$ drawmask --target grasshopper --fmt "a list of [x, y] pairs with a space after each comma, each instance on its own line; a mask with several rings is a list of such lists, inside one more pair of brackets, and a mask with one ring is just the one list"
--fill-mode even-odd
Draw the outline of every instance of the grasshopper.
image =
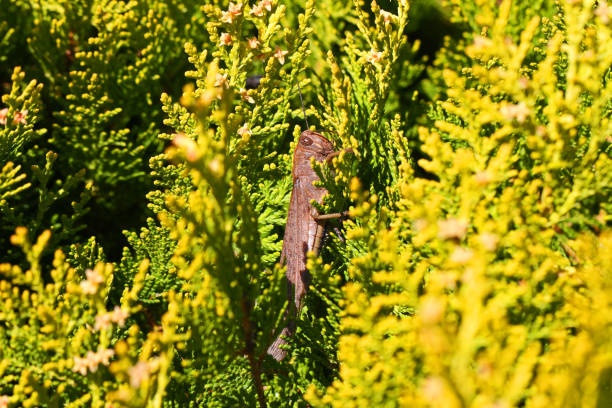
[[[310, 281], [310, 277], [306, 268], [307, 254], [310, 250], [317, 254], [320, 248], [325, 226], [325, 220], [343, 217], [347, 213], [338, 213], [319, 215], [311, 203], [314, 199], [318, 204], [327, 193], [325, 188], [312, 185], [319, 179], [310, 162], [313, 157], [315, 161], [329, 163], [333, 157], [339, 155], [342, 151], [335, 151], [331, 142], [319, 133], [311, 130], [306, 130], [301, 133], [294, 153], [292, 170], [293, 186], [289, 207], [280, 260], [281, 264], [286, 263], [286, 274], [288, 282], [288, 289], [289, 305], [286, 312], [286, 316], [296, 314], [301, 310], [303, 299]], [[268, 348], [268, 353], [278, 361], [283, 359], [287, 352], [279, 347], [286, 343], [282, 336], [291, 336], [295, 330], [295, 322], [291, 316], [288, 326], [284, 328], [279, 336]], [[352, 148], [343, 150], [352, 153]]]

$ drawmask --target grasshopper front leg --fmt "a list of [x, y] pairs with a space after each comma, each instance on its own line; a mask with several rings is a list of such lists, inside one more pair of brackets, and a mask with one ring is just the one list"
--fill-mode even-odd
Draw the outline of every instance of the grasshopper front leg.
[[313, 247], [315, 254], [319, 254], [322, 241], [325, 230], [325, 221], [332, 219], [344, 218], [348, 216], [348, 211], [334, 213], [322, 214], [318, 214], [317, 210], [312, 207], [311, 215], [313, 219], [317, 222], [317, 225]]
[[318, 222], [333, 219], [343, 218], [348, 216], [349, 212], [350, 211], [342, 211], [344, 212], [340, 212], [324, 214], [319, 215], [318, 213], [314, 214], [312, 214], [313, 219]]

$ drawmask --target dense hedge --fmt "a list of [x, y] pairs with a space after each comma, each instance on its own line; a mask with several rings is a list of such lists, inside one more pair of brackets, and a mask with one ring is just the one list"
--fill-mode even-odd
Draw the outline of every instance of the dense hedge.
[[[372, 3], [325, 0], [261, 0], [257, 2], [0, 0], [0, 241], [0, 407], [120, 406], [305, 407], [604, 407], [612, 404], [612, 6], [603, 1], [426, 0]], [[330, 234], [320, 255], [308, 257], [312, 284], [285, 359], [278, 363], [265, 352], [285, 322], [286, 286], [280, 254], [291, 189], [291, 156], [304, 122], [296, 85], [299, 80], [312, 129], [327, 129], [337, 148], [353, 148], [355, 155], [341, 155], [328, 166], [314, 165], [329, 194], [318, 210], [322, 213], [350, 210], [342, 238]], [[246, 85], [254, 75], [263, 75], [256, 89]]]

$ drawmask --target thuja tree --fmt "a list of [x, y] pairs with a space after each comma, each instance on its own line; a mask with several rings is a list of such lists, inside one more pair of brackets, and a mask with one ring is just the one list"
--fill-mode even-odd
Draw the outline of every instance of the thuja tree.
[[346, 285], [339, 349], [340, 377], [324, 392], [312, 388], [307, 398], [316, 406], [500, 406], [604, 406], [610, 403], [611, 324], [610, 317], [610, 232], [606, 229], [610, 208], [610, 131], [611, 95], [610, 10], [605, 3], [560, 2], [552, 17], [533, 15], [516, 28], [512, 2], [479, 2], [476, 14], [467, 3], [456, 3], [455, 13], [472, 16], [476, 31], [466, 35], [459, 48], [445, 50], [434, 75], [441, 75], [445, 95], [431, 109], [432, 125], [418, 129], [425, 157], [417, 165], [429, 173], [428, 179], [415, 177], [407, 155], [401, 167], [397, 201], [380, 209], [380, 198], [356, 184], [353, 192], [362, 202], [351, 212], [357, 219], [346, 235], [362, 252], [353, 257], [348, 272], [355, 281]]
[[[176, 148], [150, 160], [159, 189], [149, 194], [150, 205], [161, 223], [151, 220], [141, 234], [128, 234], [130, 245], [118, 265], [103, 264], [104, 255], [95, 240], [56, 251], [51, 267], [40, 264], [44, 253], [55, 249], [55, 231], [46, 231], [31, 244], [38, 231], [19, 228], [10, 240], [24, 250], [24, 268], [3, 263], [3, 297], [7, 311], [2, 316], [3, 364], [2, 403], [34, 405], [102, 405], [106, 403], [140, 405], [170, 403], [208, 405], [262, 405], [298, 401], [308, 384], [333, 376], [333, 368], [322, 368], [305, 359], [300, 366], [271, 367], [265, 352], [280, 322], [285, 299], [281, 284], [282, 271], [275, 266], [281, 246], [277, 236], [285, 216], [290, 184], [290, 155], [275, 152], [289, 149], [287, 128], [295, 113], [289, 102], [294, 96], [296, 79], [308, 54], [308, 23], [314, 12], [313, 4], [308, 4], [296, 30], [281, 27], [286, 8], [267, 1], [249, 6], [231, 4], [227, 10], [207, 5], [203, 10], [209, 21], [207, 28], [211, 40], [201, 52], [189, 43], [184, 49], [195, 69], [186, 75], [195, 80], [195, 87], [186, 87], [180, 105], [173, 104], [169, 96], [162, 95], [167, 126], [173, 127], [172, 141]], [[18, 167], [7, 166], [7, 194], [14, 196], [29, 186], [19, 187]], [[256, 92], [244, 90], [247, 75], [254, 70], [266, 73]], [[7, 113], [11, 125], [24, 125], [25, 108], [18, 107], [20, 116], [16, 121], [12, 110]], [[81, 123], [82, 113], [94, 118], [93, 111], [79, 111], [65, 118]], [[22, 350], [29, 336], [31, 353]], [[97, 86], [95, 74], [88, 85]], [[33, 108], [27, 118], [35, 118]]]
[[[52, 241], [66, 246], [85, 241], [88, 235], [96, 235], [106, 244], [106, 252], [115, 259], [119, 257], [124, 240], [116, 236], [124, 228], [133, 228], [145, 219], [145, 194], [151, 187], [147, 158], [161, 151], [162, 145], [156, 135], [161, 131], [163, 117], [159, 96], [164, 91], [177, 94], [182, 86], [182, 75], [188, 64], [181, 47], [188, 39], [204, 42], [205, 31], [194, 27], [204, 25], [198, 4], [188, 1], [174, 4], [158, 1], [147, 2], [131, 1], [23, 1], [3, 0], [0, 4], [0, 50], [2, 94], [11, 92], [13, 67], [19, 66], [25, 77], [19, 81], [35, 80], [44, 87], [36, 91], [39, 102], [34, 109], [25, 108], [22, 121], [46, 132], [31, 134], [20, 148], [21, 157], [10, 159], [33, 184], [24, 194], [13, 196], [10, 203], [28, 215], [22, 221], [3, 218], [2, 227], [11, 230], [22, 224], [39, 233], [47, 227], [53, 231]], [[8, 242], [9, 231], [3, 231], [0, 244], [3, 252], [14, 252]], [[44, 170], [44, 175], [36, 176], [31, 169], [32, 165]], [[63, 220], [77, 217], [79, 222], [72, 225]], [[45, 197], [57, 187], [56, 197]], [[13, 256], [3, 260], [18, 261]], [[1, 167], [7, 164], [2, 157]], [[72, 203], [79, 203], [76, 210]]]
[[[2, 12], [12, 17], [0, 25], [4, 62], [19, 54], [23, 69], [14, 69], [0, 113], [0, 210], [6, 254], [0, 267], [0, 406], [475, 406], [605, 406], [609, 404], [612, 357], [610, 307], [612, 236], [608, 228], [610, 207], [610, 124], [611, 10], [605, 2], [521, 4], [508, 1], [449, 2], [446, 6], [463, 35], [449, 40], [428, 68], [419, 53], [419, 42], [407, 41], [408, 2], [363, 5], [359, 2], [279, 2], [264, 0], [248, 3], [95, 2], [11, 2]], [[299, 78], [309, 120], [327, 131], [338, 147], [352, 147], [356, 155], [342, 155], [327, 166], [313, 164], [329, 194], [318, 210], [322, 213], [351, 209], [343, 238], [330, 236], [321, 256], [308, 259], [313, 282], [283, 362], [272, 360], [265, 351], [284, 324], [286, 297], [284, 269], [278, 262], [291, 185], [291, 153], [303, 123], [296, 93]], [[150, 178], [155, 183], [146, 200], [151, 216], [139, 230], [125, 233], [128, 243], [117, 262], [108, 262], [102, 246], [82, 228], [102, 208], [121, 209], [117, 201]], [[184, 71], [189, 82], [180, 93], [167, 80]], [[262, 74], [256, 90], [246, 85], [251, 75]], [[27, 44], [31, 57], [23, 58], [15, 44]]]

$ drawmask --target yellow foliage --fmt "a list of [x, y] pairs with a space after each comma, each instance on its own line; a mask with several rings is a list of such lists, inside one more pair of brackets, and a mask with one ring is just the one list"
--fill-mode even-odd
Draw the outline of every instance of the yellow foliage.
[[[611, 28], [594, 12], [594, 2], [561, 2], [557, 20], [564, 19], [567, 29], [557, 28], [560, 22], [534, 17], [515, 43], [506, 31], [511, 1], [502, 1], [498, 12], [486, 6], [477, 20], [483, 32], [464, 48], [473, 65], [442, 70], [448, 98], [437, 105], [446, 116], [439, 116], [433, 126], [418, 129], [426, 156], [418, 165], [436, 177], [418, 180], [406, 166], [400, 166], [399, 199], [392, 207], [390, 228], [382, 228], [378, 217], [365, 196], [353, 213], [360, 221], [349, 229], [347, 237], [362, 242], [366, 253], [353, 259], [349, 272], [357, 281], [347, 286], [339, 350], [340, 376], [324, 393], [311, 387], [307, 398], [315, 406], [346, 407], [382, 406], [427, 407], [598, 407], [611, 403], [610, 380], [612, 361], [611, 274], [611, 231], [583, 232], [572, 242], [562, 233], [597, 194], [612, 185], [612, 159], [604, 151], [612, 128], [608, 114], [612, 93], [609, 70], [612, 63]], [[567, 75], [560, 73], [561, 63], [567, 63]], [[544, 26], [552, 32], [548, 37], [541, 34]], [[537, 47], [542, 53], [541, 59], [533, 55]]]

